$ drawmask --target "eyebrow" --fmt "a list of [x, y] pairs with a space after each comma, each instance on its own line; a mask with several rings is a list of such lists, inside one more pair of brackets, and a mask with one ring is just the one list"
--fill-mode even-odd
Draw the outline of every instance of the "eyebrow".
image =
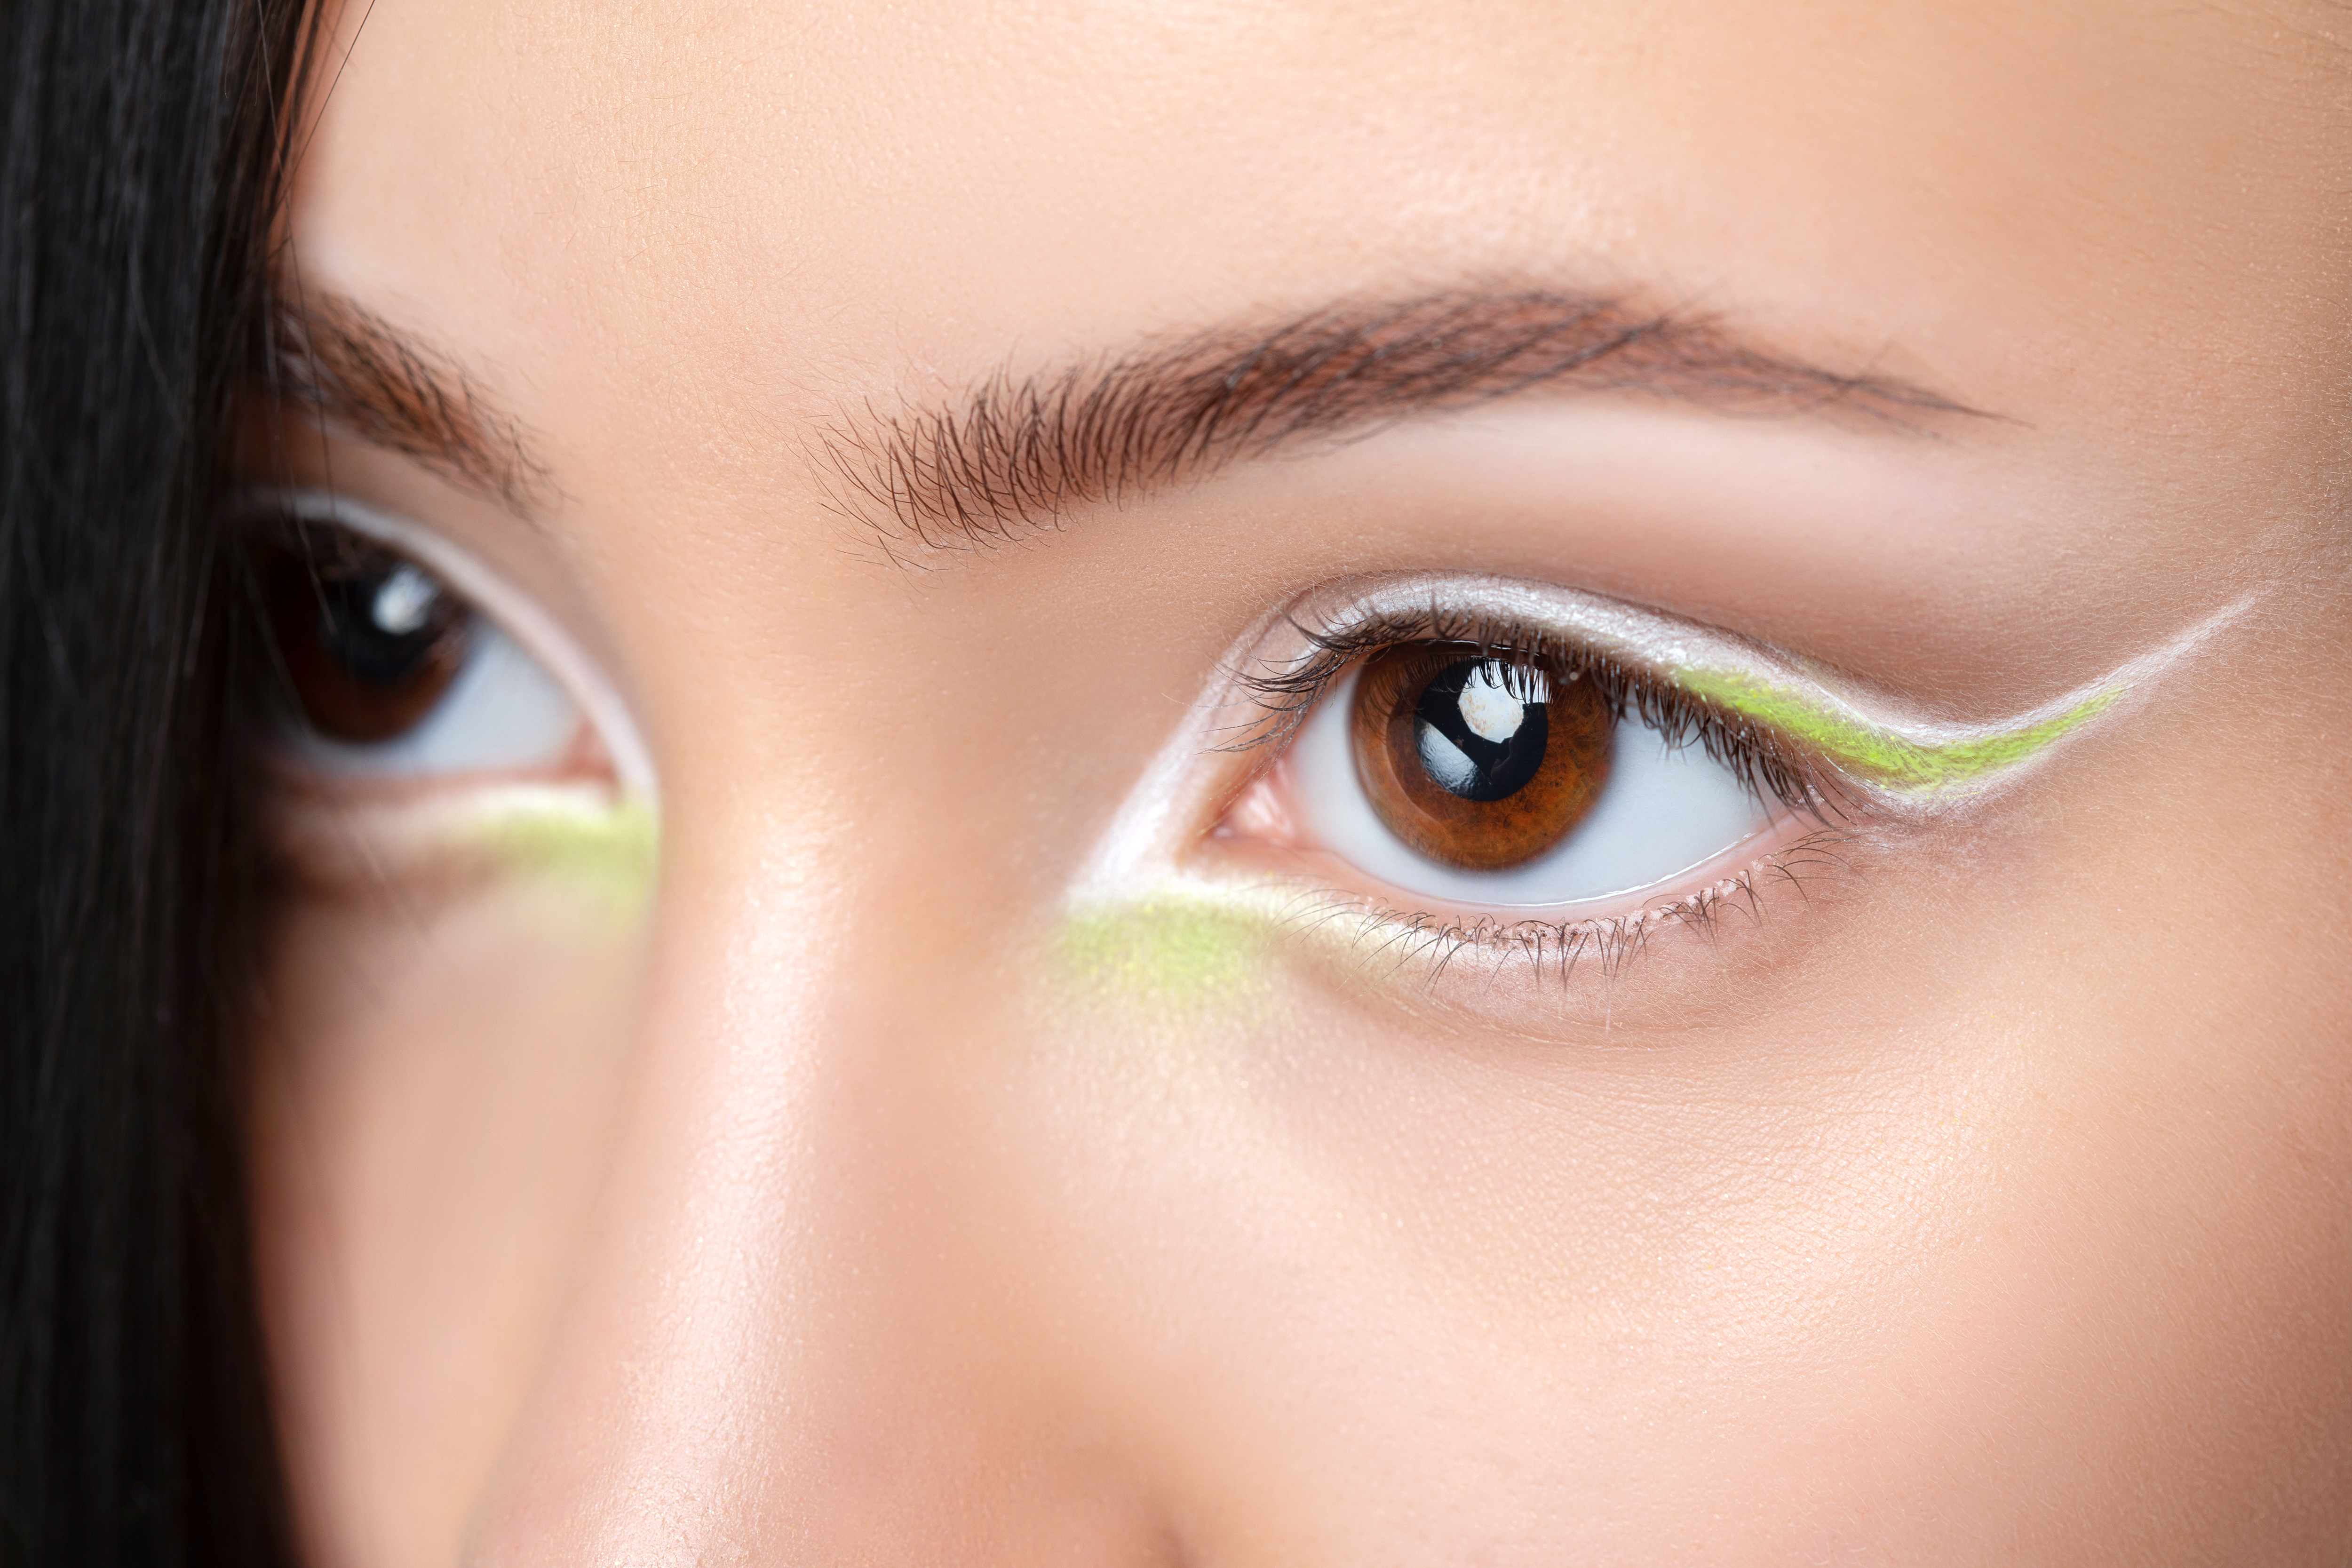
[[[1619, 297], [1555, 290], [1440, 293], [1398, 301], [1349, 301], [1266, 325], [1230, 324], [1023, 376], [1000, 371], [950, 406], [847, 412], [814, 434], [836, 510], [865, 521], [882, 538], [937, 550], [969, 549], [1058, 527], [1073, 510], [1129, 500], [1291, 446], [1367, 435], [1387, 425], [1530, 394], [1635, 394], [1750, 417], [1837, 414], [1902, 426], [1922, 416], [1988, 416], [1925, 385], [1881, 374], [1836, 370], [1772, 352], [1706, 317], [1640, 308]], [[556, 492], [551, 469], [535, 451], [528, 428], [454, 355], [338, 294], [281, 296], [271, 318], [273, 389], [281, 399], [311, 406], [368, 442], [415, 458], [525, 516]]]
[[835, 479], [835, 510], [867, 521], [882, 538], [937, 550], [975, 547], [1058, 526], [1073, 509], [1127, 500], [1298, 443], [1357, 437], [1411, 417], [1471, 408], [1522, 394], [1634, 394], [1750, 416], [1838, 415], [1909, 427], [1920, 416], [1987, 416], [1925, 386], [1892, 376], [1832, 369], [1774, 353], [1706, 318], [1640, 308], [1620, 298], [1558, 290], [1429, 295], [1400, 301], [1343, 303], [1266, 326], [1218, 328], [1025, 377], [1001, 371], [951, 406], [850, 413], [820, 432], [815, 445]]
[[416, 459], [525, 517], [554, 492], [551, 470], [535, 452], [526, 426], [489, 393], [457, 356], [390, 323], [341, 295], [310, 291], [279, 296], [269, 317], [267, 362], [272, 393], [285, 402], [311, 407], [362, 440]]

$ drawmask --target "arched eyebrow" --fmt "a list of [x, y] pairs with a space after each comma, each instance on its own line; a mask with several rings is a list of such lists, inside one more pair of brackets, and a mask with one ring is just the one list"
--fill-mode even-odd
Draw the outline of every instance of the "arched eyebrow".
[[[1303, 442], [1339, 440], [1416, 416], [1460, 410], [1525, 394], [1634, 393], [1746, 416], [1832, 415], [1910, 428], [1920, 416], [1985, 415], [1922, 384], [1874, 373], [1839, 371], [1772, 352], [1705, 318], [1641, 309], [1612, 296], [1535, 290], [1428, 295], [1399, 302], [1342, 303], [1268, 325], [1229, 324], [1022, 377], [1000, 372], [950, 407], [849, 413], [817, 432], [814, 442], [839, 507], [889, 539], [933, 549], [969, 548], [1055, 526], [1073, 510], [1125, 500]], [[273, 318], [274, 394], [314, 408], [362, 439], [417, 459], [528, 517], [557, 493], [525, 426], [457, 358], [341, 296], [315, 291], [282, 300]]]
[[1659, 397], [1745, 416], [1832, 415], [1912, 428], [1923, 416], [1985, 416], [1935, 390], [1888, 375], [1839, 371], [1773, 353], [1706, 318], [1642, 309], [1612, 296], [1535, 290], [1424, 296], [1401, 301], [1343, 303], [1265, 326], [1231, 325], [1027, 376], [998, 374], [950, 407], [856, 411], [821, 432], [817, 444], [840, 508], [893, 541], [935, 549], [968, 548], [1058, 525], [1071, 510], [1129, 500], [1297, 443], [1345, 439], [1412, 416], [1464, 409], [1526, 394], [1616, 393]]
[[281, 292], [271, 318], [268, 355], [270, 394], [282, 402], [312, 408], [363, 441], [408, 456], [526, 518], [554, 495], [552, 471], [535, 451], [527, 428], [457, 356], [400, 329], [341, 295], [312, 291]]

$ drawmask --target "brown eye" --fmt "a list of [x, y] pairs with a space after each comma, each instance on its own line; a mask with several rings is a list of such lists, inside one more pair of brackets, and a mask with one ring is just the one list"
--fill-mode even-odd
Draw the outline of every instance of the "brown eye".
[[417, 726], [433, 711], [465, 665], [471, 616], [465, 605], [436, 578], [414, 563], [365, 540], [341, 536], [307, 540], [304, 548], [271, 551], [263, 563], [263, 585], [271, 630], [295, 697], [308, 723], [327, 739], [352, 744], [375, 744], [396, 739]]
[[1465, 870], [1500, 870], [1524, 863], [1558, 844], [1591, 809], [1609, 773], [1614, 719], [1592, 682], [1574, 679], [1557, 687], [1541, 668], [1504, 656], [1488, 657], [1461, 646], [1418, 644], [1392, 648], [1368, 660], [1359, 683], [1350, 726], [1357, 770], [1373, 810], [1396, 837], [1428, 858]]

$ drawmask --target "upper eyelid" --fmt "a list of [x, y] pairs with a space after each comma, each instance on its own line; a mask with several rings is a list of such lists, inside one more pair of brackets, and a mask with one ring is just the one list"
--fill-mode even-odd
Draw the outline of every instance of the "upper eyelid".
[[315, 489], [264, 486], [242, 490], [234, 500], [236, 509], [301, 522], [344, 528], [413, 559], [499, 625], [548, 670], [574, 700], [604, 744], [624, 793], [653, 804], [658, 801], [658, 780], [633, 714], [603, 672], [552, 616], [457, 545], [414, 521], [336, 493]]
[[2023, 713], [1984, 725], [1942, 723], [1886, 710], [1890, 706], [1827, 681], [1794, 659], [1726, 634], [1632, 605], [1575, 590], [1505, 579], [1423, 577], [1328, 588], [1288, 615], [1309, 650], [1291, 665], [1240, 679], [1276, 715], [1277, 734], [1315, 702], [1348, 660], [1329, 657], [1367, 629], [1419, 626], [1440, 637], [1446, 623], [1524, 626], [1528, 640], [1578, 657], [1616, 660], [1698, 701], [1785, 738], [1836, 772], [1839, 781], [1894, 805], [1937, 802], [2003, 776], [2108, 710], [2245, 608], [2250, 600], [2227, 606], [2158, 649]]

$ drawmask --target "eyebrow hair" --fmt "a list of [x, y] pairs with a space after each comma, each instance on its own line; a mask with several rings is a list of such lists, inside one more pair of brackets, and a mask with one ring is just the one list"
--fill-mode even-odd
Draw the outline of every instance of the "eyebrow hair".
[[457, 357], [394, 325], [341, 295], [309, 291], [297, 296], [280, 293], [271, 315], [267, 355], [271, 393], [286, 402], [310, 406], [369, 443], [409, 456], [525, 516], [554, 491], [551, 471], [533, 451], [526, 426], [488, 392]]
[[1920, 415], [1986, 416], [1927, 387], [1886, 375], [1842, 372], [1780, 355], [1732, 334], [1713, 319], [1641, 309], [1609, 295], [1523, 291], [1339, 304], [1262, 329], [1215, 329], [1023, 378], [1000, 371], [952, 407], [845, 414], [815, 441], [835, 479], [835, 509], [867, 521], [882, 539], [938, 550], [975, 548], [1058, 527], [1071, 509], [1128, 500], [1307, 439], [1359, 436], [1412, 416], [1466, 409], [1528, 392], [1638, 394], [1751, 416], [1838, 413], [1903, 426]]
[[[1713, 319], [1643, 310], [1608, 295], [1533, 290], [1339, 304], [1261, 329], [1223, 326], [1023, 378], [1000, 371], [953, 407], [847, 415], [816, 433], [838, 511], [863, 519], [881, 538], [938, 550], [980, 547], [1059, 526], [1073, 509], [1127, 500], [1303, 441], [1360, 436], [1413, 416], [1460, 410], [1527, 393], [1633, 393], [1752, 416], [1843, 412], [1898, 426], [1919, 415], [1987, 416], [1918, 384], [1876, 374], [1841, 372], [1775, 353], [1730, 333]], [[368, 442], [412, 458], [527, 517], [557, 489], [525, 426], [457, 357], [339, 294], [312, 291], [277, 301], [268, 357], [276, 395], [316, 409]]]

